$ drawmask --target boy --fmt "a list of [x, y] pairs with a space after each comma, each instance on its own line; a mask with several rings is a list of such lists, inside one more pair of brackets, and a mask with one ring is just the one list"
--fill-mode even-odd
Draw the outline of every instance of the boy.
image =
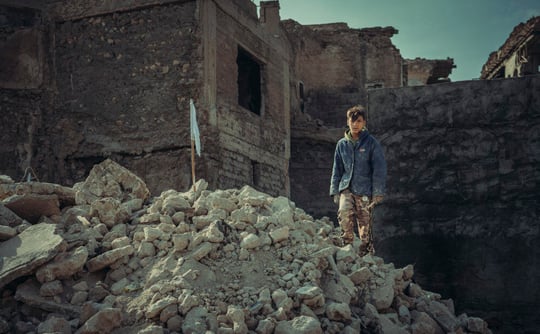
[[343, 138], [338, 141], [335, 150], [330, 189], [330, 196], [334, 196], [334, 203], [339, 204], [338, 219], [342, 232], [342, 239], [345, 244], [352, 244], [354, 237], [354, 226], [356, 222], [361, 243], [360, 250], [361, 255], [372, 252], [370, 215], [372, 207], [382, 201], [385, 190], [387, 167], [382, 149], [378, 141], [370, 135], [366, 127], [366, 112], [363, 106], [358, 105], [347, 110], [347, 122], [348, 128]]

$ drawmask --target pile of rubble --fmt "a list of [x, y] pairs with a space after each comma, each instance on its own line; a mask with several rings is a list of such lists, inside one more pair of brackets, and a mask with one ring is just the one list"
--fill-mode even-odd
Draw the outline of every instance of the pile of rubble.
[[152, 199], [143, 180], [109, 159], [92, 168], [87, 180], [71, 188], [36, 182], [15, 183], [8, 177], [0, 177], [0, 286], [1, 295], [0, 333], [299, 333], [491, 333], [484, 320], [462, 314], [456, 317], [452, 300], [443, 300], [439, 294], [424, 290], [413, 281], [413, 267], [396, 268], [373, 255], [358, 256], [358, 242], [341, 248], [336, 237], [340, 232], [329, 219], [315, 220], [285, 197], [275, 198], [247, 186], [240, 189], [209, 191], [205, 181], [201, 180], [188, 192], [169, 190]]

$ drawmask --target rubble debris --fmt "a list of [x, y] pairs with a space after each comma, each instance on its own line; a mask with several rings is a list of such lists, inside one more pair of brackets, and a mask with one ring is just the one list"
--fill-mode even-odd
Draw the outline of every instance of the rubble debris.
[[29, 274], [33, 274], [39, 268], [53, 258], [60, 252], [65, 245], [62, 237], [54, 232], [57, 226], [53, 224], [46, 224], [42, 223], [28, 227], [21, 233], [7, 240], [0, 243], [0, 289], [5, 285], [15, 279]]
[[[77, 204], [62, 208], [59, 218], [52, 224], [41, 223], [25, 227], [22, 232], [11, 226], [18, 234], [0, 243], [2, 255], [0, 283], [4, 287], [0, 315], [0, 333], [25, 330], [39, 333], [57, 328], [64, 332], [83, 333], [284, 333], [491, 333], [483, 319], [454, 314], [453, 301], [444, 299], [438, 294], [424, 290], [413, 281], [414, 267], [397, 268], [374, 255], [358, 256], [359, 240], [342, 248], [334, 242], [339, 232], [328, 218], [314, 219], [285, 197], [274, 198], [249, 186], [236, 189], [208, 191], [205, 180], [199, 180], [195, 188], [182, 193], [171, 189], [152, 199], [143, 181], [124, 168], [109, 160], [94, 168], [86, 181], [73, 187]], [[30, 250], [43, 256], [29, 256]]]
[[4, 200], [3, 201], [4, 206], [12, 211], [20, 217], [35, 225], [42, 216], [52, 217], [60, 215], [60, 204], [57, 196], [53, 195], [46, 195], [27, 194], [23, 195], [14, 195]]

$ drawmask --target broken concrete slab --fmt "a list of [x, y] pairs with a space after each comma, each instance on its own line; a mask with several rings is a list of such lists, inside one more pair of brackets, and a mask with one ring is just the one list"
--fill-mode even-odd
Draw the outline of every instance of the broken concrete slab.
[[22, 218], [33, 224], [36, 224], [42, 216], [48, 217], [60, 215], [60, 205], [58, 197], [54, 195], [24, 194], [25, 195], [14, 195], [8, 198], [4, 199], [3, 204], [9, 209]]
[[0, 243], [0, 288], [17, 278], [33, 273], [36, 269], [56, 256], [63, 247], [63, 238], [59, 235], [55, 233], [56, 225], [50, 224], [38, 224], [29, 227], [18, 235], [4, 242]]
[[40, 195], [56, 195], [62, 207], [67, 206], [75, 205], [75, 191], [70, 187], [61, 186], [61, 185], [44, 182], [22, 182], [18, 183], [0, 183], [0, 201], [10, 196], [17, 195], [33, 194]]

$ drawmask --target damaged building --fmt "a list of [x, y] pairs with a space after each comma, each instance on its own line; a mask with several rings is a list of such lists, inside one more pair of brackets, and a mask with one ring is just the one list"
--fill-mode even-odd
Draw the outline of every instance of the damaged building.
[[483, 65], [480, 78], [488, 80], [491, 79], [517, 77], [536, 74], [540, 73], [540, 16], [534, 16], [526, 22], [518, 24], [513, 30], [502, 46], [496, 51], [492, 52], [484, 65]]
[[3, 147], [0, 151], [2, 172], [20, 179], [30, 167], [38, 179], [70, 185], [80, 181], [95, 163], [111, 158], [129, 168], [145, 179], [154, 194], [171, 187], [183, 189], [191, 185], [189, 122], [189, 100], [194, 99], [202, 138], [202, 155], [196, 159], [196, 177], [208, 180], [212, 188], [229, 188], [248, 184], [273, 195], [291, 195], [290, 175], [297, 173], [291, 167], [291, 136], [302, 137], [306, 117], [318, 119], [330, 127], [343, 127], [342, 111], [352, 104], [366, 103], [367, 88], [407, 86], [407, 64], [390, 39], [397, 31], [393, 27], [353, 29], [343, 23], [303, 26], [291, 20], [280, 21], [279, 1], [262, 1], [259, 8], [250, 0], [152, 1], [103, 1], [89, 6], [83, 1], [29, 1], [0, 6], [1, 25], [0, 86]]
[[196, 175], [209, 181], [212, 187], [224, 188], [249, 184], [272, 194], [288, 195], [288, 176], [290, 116], [290, 47], [280, 32], [277, 2], [263, 3], [259, 21], [255, 4], [248, 0], [228, 1], [106, 1], [89, 7], [84, 1], [66, 2], [51, 2], [43, 9], [18, 6], [2, 6], [4, 22], [2, 33], [3, 48], [0, 81], [2, 100], [2, 138], [4, 145], [0, 153], [3, 173], [19, 178], [27, 167], [32, 167], [40, 179], [71, 185], [80, 180], [94, 164], [110, 157], [130, 168], [147, 181], [152, 191], [157, 193], [170, 187], [185, 189], [191, 185], [190, 152], [189, 99], [194, 99], [202, 140], [202, 155], [196, 162]]
[[[209, 189], [230, 189], [249, 185], [272, 196], [285, 195], [314, 216], [335, 215], [336, 208], [327, 194], [335, 141], [342, 136], [345, 125], [344, 111], [353, 104], [366, 104], [370, 110], [369, 127], [383, 145], [389, 164], [389, 192], [375, 217], [377, 252], [391, 261], [417, 264], [419, 281], [455, 297], [459, 308], [474, 311], [487, 304], [497, 328], [497, 314], [534, 326], [538, 289], [530, 278], [538, 277], [536, 248], [531, 252], [526, 245], [538, 245], [538, 231], [532, 227], [539, 215], [538, 151], [538, 75], [512, 79], [448, 83], [454, 60], [403, 59], [391, 39], [398, 31], [391, 27], [351, 28], [343, 23], [303, 25], [291, 20], [280, 21], [278, 1], [261, 1], [259, 9], [251, 0], [103, 0], [99, 1], [9, 0], [0, 5], [0, 153], [0, 173], [21, 181], [30, 167], [34, 171], [32, 179], [71, 186], [84, 179], [93, 166], [110, 158], [143, 179], [154, 196], [168, 189], [186, 190], [191, 186], [189, 100], [195, 102], [202, 143], [202, 155], [196, 158], [195, 177], [208, 181]], [[512, 52], [526, 49], [527, 69], [522, 65], [517, 74], [537, 73], [537, 36], [528, 21], [497, 59], [492, 55], [483, 69], [493, 74], [516, 72], [501, 59], [517, 59]], [[527, 310], [515, 317], [514, 310]], [[517, 264], [513, 254], [521, 254]]]

